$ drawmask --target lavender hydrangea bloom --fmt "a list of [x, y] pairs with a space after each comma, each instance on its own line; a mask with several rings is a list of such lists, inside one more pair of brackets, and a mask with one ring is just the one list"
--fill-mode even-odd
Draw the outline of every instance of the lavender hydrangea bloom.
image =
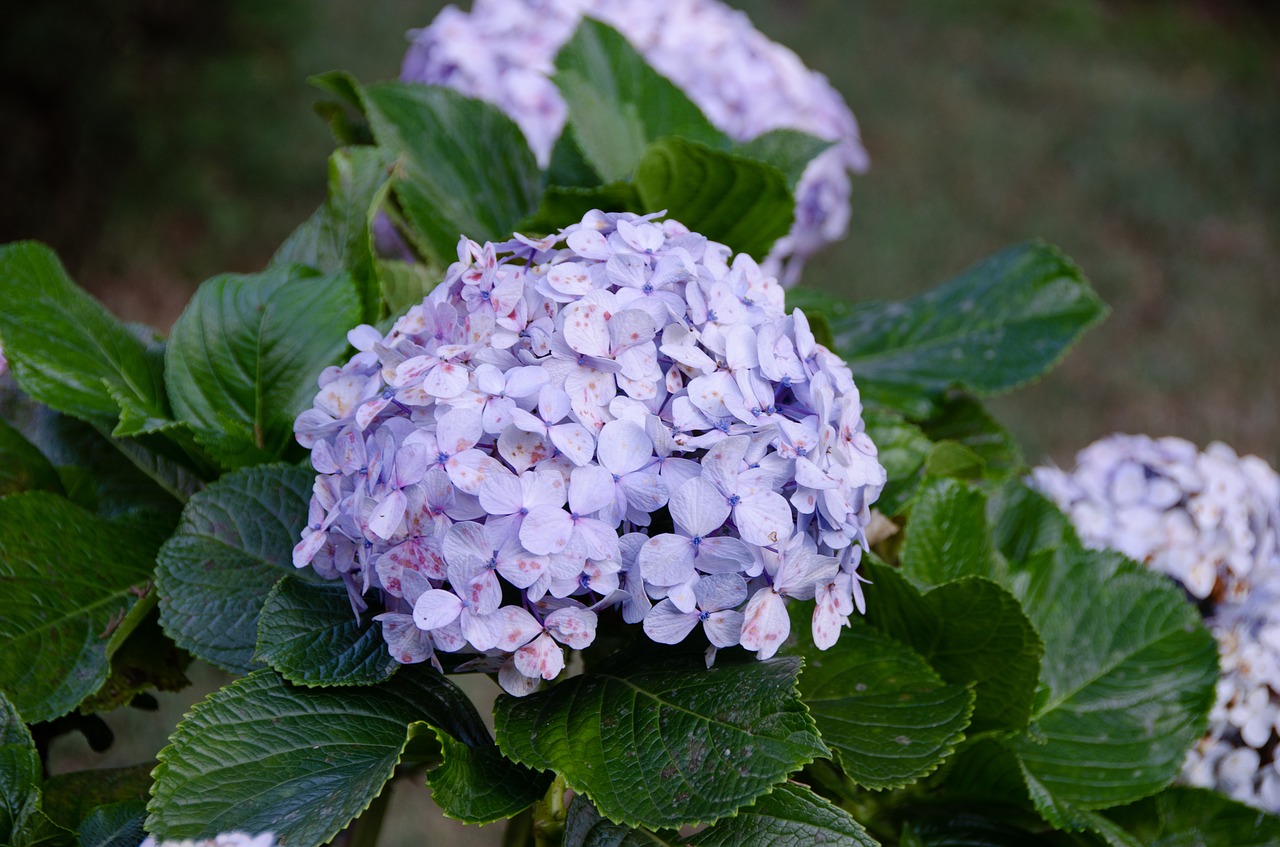
[[858, 393], [848, 367], [815, 340], [802, 313], [784, 314], [782, 288], [754, 262], [671, 221], [595, 211], [554, 237], [483, 245], [463, 239], [442, 284], [383, 335], [364, 325], [348, 334], [358, 352], [347, 364], [324, 372], [314, 406], [300, 415], [294, 428], [318, 472], [308, 523], [294, 552], [295, 565], [344, 582], [357, 610], [370, 590], [381, 593], [383, 631], [392, 655], [404, 663], [439, 661], [438, 652], [479, 653], [466, 664], [495, 671], [511, 693], [526, 693], [564, 667], [563, 649], [589, 646], [602, 619], [638, 624], [657, 641], [679, 642], [700, 624], [715, 648], [740, 644], [767, 659], [790, 632], [785, 602], [816, 599], [814, 639], [825, 650], [862, 602], [857, 573], [871, 508], [886, 479], [863, 427]]
[[429, 27], [411, 32], [413, 42], [403, 62], [402, 80], [444, 85], [497, 104], [519, 124], [540, 162], [545, 165], [566, 121], [567, 107], [551, 79], [556, 52], [567, 42], [584, 15], [597, 18], [620, 31], [655, 68], [681, 88], [721, 131], [742, 142], [776, 129], [795, 129], [837, 143], [811, 162], [797, 186], [796, 219], [790, 233], [778, 241], [764, 263], [764, 272], [790, 286], [798, 279], [806, 258], [844, 235], [849, 221], [850, 172], [863, 172], [869, 164], [853, 113], [823, 75], [807, 69], [792, 50], [771, 41], [753, 27], [746, 15], [715, 0], [666, 0], [660, 3], [639, 3], [628, 0], [477, 0], [469, 14], [447, 6]]
[[141, 843], [140, 847], [274, 847], [276, 840], [273, 833], [264, 833], [255, 836], [240, 832], [229, 833], [221, 833], [211, 838], [157, 841], [154, 836], [149, 836]]
[[1184, 439], [1117, 435], [1096, 442], [1079, 453], [1073, 472], [1045, 466], [1034, 470], [1033, 483], [1070, 515], [1083, 541], [1091, 547], [1116, 549], [1175, 579], [1199, 603], [1218, 642], [1222, 674], [1210, 718], [1210, 732], [1191, 750], [1181, 778], [1190, 784], [1218, 789], [1240, 800], [1273, 812], [1280, 812], [1280, 601], [1280, 475], [1254, 456], [1239, 457], [1227, 446], [1216, 442], [1202, 452]]

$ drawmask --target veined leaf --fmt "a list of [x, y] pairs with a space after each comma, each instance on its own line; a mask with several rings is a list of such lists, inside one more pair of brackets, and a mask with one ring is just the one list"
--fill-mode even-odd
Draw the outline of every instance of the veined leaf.
[[245, 673], [259, 666], [253, 658], [258, 635], [258, 618], [265, 599], [279, 578], [295, 572], [290, 555], [305, 521], [314, 475], [302, 467], [270, 464], [246, 469], [228, 474], [191, 499], [173, 536], [160, 548], [156, 580], [160, 601], [160, 622], [166, 633], [180, 646], [204, 660], [235, 673]]
[[811, 161], [831, 147], [835, 142], [825, 140], [794, 129], [783, 128], [772, 130], [734, 147], [734, 152], [751, 159], [772, 165], [782, 172], [786, 178], [788, 186], [794, 189]]
[[320, 276], [308, 268], [294, 266], [275, 267], [254, 276], [218, 276], [203, 283], [174, 326], [166, 352], [165, 378], [178, 419], [191, 425], [201, 443], [228, 469], [279, 459], [293, 444], [293, 421], [312, 402], [321, 370], [337, 361], [348, 348], [346, 332], [360, 321], [360, 304], [349, 274]]
[[706, 668], [701, 655], [665, 654], [641, 660], [622, 655], [599, 670], [563, 681], [549, 690], [522, 698], [500, 697], [494, 710], [499, 746], [507, 757], [539, 770], [556, 770], [575, 791], [588, 795], [603, 814], [618, 823], [664, 828], [720, 819], [751, 803], [803, 764], [828, 754], [794, 688], [800, 660], [791, 658], [763, 661], [722, 653], [714, 668]]
[[1280, 818], [1232, 800], [1209, 790], [1177, 786], [1133, 804], [1108, 810], [1105, 816], [1128, 832], [1144, 847], [1266, 847], [1280, 843]]
[[919, 587], [936, 586], [964, 576], [981, 576], [1002, 580], [1003, 565], [986, 520], [986, 498], [982, 493], [952, 479], [928, 478], [922, 485], [913, 504], [901, 554], [903, 574]]
[[0, 340], [19, 386], [30, 396], [56, 410], [89, 421], [113, 427], [121, 416], [123, 402], [134, 426], [146, 419], [168, 420], [162, 375], [140, 340], [99, 303], [73, 283], [52, 250], [43, 244], [29, 241], [0, 246]]

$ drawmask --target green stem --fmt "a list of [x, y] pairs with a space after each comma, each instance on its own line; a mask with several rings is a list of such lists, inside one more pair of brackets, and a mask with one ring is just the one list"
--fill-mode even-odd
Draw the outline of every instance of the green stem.
[[566, 812], [564, 801], [567, 785], [560, 775], [556, 774], [545, 795], [533, 806], [533, 831], [535, 847], [554, 847], [562, 842]]

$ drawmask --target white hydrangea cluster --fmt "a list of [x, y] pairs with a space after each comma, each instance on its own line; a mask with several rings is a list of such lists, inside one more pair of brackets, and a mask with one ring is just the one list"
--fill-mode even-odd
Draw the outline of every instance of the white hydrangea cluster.
[[607, 609], [662, 643], [679, 643], [701, 624], [713, 649], [739, 644], [767, 659], [790, 633], [784, 598], [815, 600], [813, 631], [818, 647], [829, 647], [862, 599], [857, 572], [871, 508], [886, 480], [874, 445], [864, 432], [858, 393], [848, 367], [815, 340], [803, 313], [784, 314], [782, 288], [750, 259], [660, 217], [593, 212], [555, 236], [481, 245], [464, 239], [443, 283], [384, 335], [365, 325], [348, 334], [359, 353], [345, 366], [324, 372], [314, 406], [294, 426], [318, 473], [308, 526], [294, 552], [294, 564], [345, 582], [357, 609], [371, 588], [381, 591], [386, 613], [379, 615], [391, 653], [401, 662], [437, 661], [436, 651], [481, 653], [467, 667], [495, 670], [508, 692], [526, 693], [564, 668], [563, 649], [587, 647]]
[[1078, 454], [1076, 469], [1069, 473], [1047, 466], [1033, 471], [1034, 484], [1068, 513], [1087, 546], [1114, 548], [1177, 580], [1199, 604], [1218, 643], [1222, 671], [1208, 734], [1192, 749], [1182, 778], [1193, 785], [1217, 788], [1242, 801], [1280, 813], [1280, 613], [1280, 477], [1261, 458], [1238, 455], [1229, 447], [1217, 442], [1201, 452], [1185, 439], [1116, 435], [1092, 444]]
[[141, 843], [140, 847], [275, 847], [276, 841], [273, 833], [263, 833], [256, 836], [240, 832], [220, 833], [212, 838], [199, 839], [171, 840], [157, 841], [154, 836], [149, 836]]
[[552, 80], [554, 57], [586, 15], [620, 30], [655, 69], [678, 85], [721, 131], [742, 142], [776, 129], [797, 129], [836, 144], [811, 162], [797, 186], [796, 220], [789, 234], [778, 241], [764, 263], [764, 272], [790, 286], [798, 279], [806, 258], [844, 235], [849, 221], [850, 172], [863, 172], [869, 164], [852, 111], [823, 75], [808, 69], [794, 52], [756, 31], [746, 15], [716, 0], [665, 0], [649, 4], [627, 0], [476, 0], [469, 14], [447, 6], [428, 27], [412, 32], [413, 43], [404, 60], [401, 79], [448, 86], [498, 105], [519, 124], [541, 164], [545, 165], [566, 121], [567, 108]]

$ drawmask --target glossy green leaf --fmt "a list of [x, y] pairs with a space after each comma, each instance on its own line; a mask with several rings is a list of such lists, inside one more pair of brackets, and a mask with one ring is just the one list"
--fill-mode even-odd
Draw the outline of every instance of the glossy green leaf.
[[277, 266], [255, 275], [223, 275], [204, 282], [173, 327], [166, 351], [165, 379], [177, 418], [193, 427], [198, 440], [228, 469], [276, 460], [294, 445], [293, 424], [296, 416], [312, 404], [320, 371], [338, 361], [348, 349], [346, 332], [361, 321], [360, 303], [351, 277], [345, 273], [323, 276], [303, 266]]
[[367, 614], [358, 619], [352, 609], [345, 585], [340, 582], [323, 584], [308, 582], [296, 577], [287, 576], [276, 584], [264, 601], [258, 623], [255, 659], [271, 666], [290, 682], [306, 686], [369, 685], [387, 680], [400, 665], [389, 653], [381, 632], [381, 625]]
[[314, 475], [302, 467], [278, 464], [244, 469], [227, 475], [191, 499], [174, 534], [159, 551], [156, 584], [160, 597], [161, 623], [166, 633], [180, 646], [204, 660], [235, 673], [244, 673], [259, 666], [253, 659], [260, 611], [271, 589], [281, 577], [295, 572], [290, 555], [305, 522]]
[[619, 32], [600, 22], [586, 17], [556, 57], [555, 81], [569, 108], [568, 124], [585, 159], [605, 183], [630, 179], [650, 143], [661, 138], [678, 137], [723, 149], [730, 143], [676, 85], [654, 71]]
[[981, 576], [999, 579], [1004, 570], [986, 519], [986, 497], [956, 480], [929, 478], [921, 487], [913, 504], [901, 554], [903, 575], [920, 587], [934, 586], [965, 576]]
[[1280, 818], [1232, 800], [1220, 794], [1206, 790], [1179, 786], [1170, 788], [1156, 795], [1133, 804], [1108, 810], [1104, 815], [1132, 834], [1143, 847], [1266, 847], [1280, 843]]
[[628, 211], [642, 214], [647, 211], [634, 186], [627, 181], [587, 188], [550, 186], [543, 195], [537, 210], [532, 217], [519, 225], [519, 231], [531, 233], [550, 233], [580, 221], [586, 213], [594, 209], [616, 212]]
[[586, 796], [579, 794], [574, 797], [567, 810], [562, 847], [674, 847], [684, 842], [674, 837], [669, 840], [648, 830], [613, 823], [602, 816]]
[[772, 130], [733, 148], [739, 155], [774, 166], [783, 173], [789, 186], [794, 188], [810, 162], [816, 157], [832, 146], [834, 142], [824, 140], [794, 129], [784, 128]]
[[46, 457], [19, 432], [0, 418], [0, 497], [29, 490], [41, 490], [62, 494], [63, 488], [56, 469]]
[[852, 847], [878, 847], [878, 843], [848, 813], [803, 787], [790, 783], [784, 783], [733, 818], [726, 820], [691, 837], [687, 842], [692, 847], [806, 847], [817, 844], [837, 844]]
[[783, 174], [777, 168], [683, 138], [659, 139], [646, 149], [636, 168], [635, 185], [643, 208], [654, 211], [666, 209], [669, 217], [712, 240], [725, 244], [735, 251], [747, 253], [758, 260], [763, 259], [775, 241], [789, 231], [794, 218], [794, 199]]
[[489, 742], [488, 734], [464, 695], [432, 669], [412, 668], [377, 686], [335, 689], [294, 687], [268, 669], [253, 673], [210, 695], [185, 718], [160, 754], [146, 828], [163, 839], [205, 837], [224, 831], [271, 832], [292, 847], [315, 847], [328, 841], [367, 806], [383, 789], [411, 737], [423, 722], [433, 723], [472, 743]]
[[498, 742], [505, 756], [539, 770], [556, 770], [575, 791], [589, 796], [603, 814], [618, 823], [664, 828], [724, 818], [757, 798], [805, 763], [828, 754], [794, 688], [799, 659], [782, 658], [761, 662], [739, 655], [721, 655], [713, 669], [707, 669], [701, 655], [666, 653], [642, 659], [624, 654], [591, 673], [567, 679], [551, 689], [522, 698], [500, 697], [494, 709]]
[[0, 499], [0, 606], [5, 610], [0, 619], [0, 686], [28, 722], [48, 720], [68, 712], [102, 685], [108, 675], [113, 632], [123, 635], [122, 626], [141, 593], [136, 588], [149, 580], [160, 537], [154, 525], [135, 521], [126, 524], [108, 521], [48, 492], [27, 492]]
[[1019, 446], [1010, 433], [989, 415], [978, 400], [966, 395], [953, 395], [943, 401], [938, 411], [920, 425], [926, 436], [935, 441], [950, 441], [957, 442], [972, 450], [984, 463], [985, 475], [991, 478], [1002, 478], [1022, 474], [1025, 470], [1025, 462]]
[[971, 448], [957, 441], [943, 440], [934, 445], [926, 459], [924, 469], [926, 475], [936, 477], [945, 477], [964, 480], [979, 481], [986, 475], [986, 462], [978, 453]]
[[981, 395], [1003, 392], [1033, 380], [1052, 368], [1084, 331], [1102, 319], [1107, 311], [1076, 266], [1055, 248], [1039, 242], [1030, 242], [1002, 251], [941, 286], [905, 302], [852, 304], [838, 301], [825, 292], [794, 289], [788, 292], [788, 305], [824, 313], [835, 331], [836, 351], [850, 364], [865, 402], [890, 406], [918, 419], [930, 416], [945, 389], [957, 386]]
[[1009, 562], [1027, 562], [1037, 555], [1051, 552], [1066, 544], [1079, 545], [1079, 540], [1069, 519], [1050, 501], [1038, 492], [1019, 482], [1013, 482], [994, 492], [988, 503], [988, 518], [993, 528], [994, 542]]
[[855, 617], [835, 646], [825, 652], [814, 649], [802, 631], [798, 650], [806, 656], [807, 666], [800, 683], [801, 698], [810, 711], [826, 744], [839, 755], [839, 764], [849, 779], [871, 790], [905, 786], [934, 771], [964, 737], [975, 704], [972, 687], [946, 683], [918, 653]]
[[447, 731], [437, 730], [436, 734], [445, 760], [427, 776], [433, 799], [447, 817], [473, 824], [484, 824], [511, 817], [528, 807], [545, 794], [552, 775], [536, 773], [505, 758], [493, 742], [469, 743], [455, 739]]
[[874, 562], [864, 562], [861, 573], [872, 581], [865, 589], [868, 603], [867, 621], [915, 650], [949, 683], [975, 685], [976, 700], [969, 732], [1020, 731], [1027, 726], [1038, 682], [1043, 645], [1015, 597], [995, 582], [979, 577], [964, 577], [920, 594], [896, 569]]
[[133, 800], [98, 807], [91, 811], [81, 823], [77, 832], [77, 837], [80, 847], [136, 847], [146, 836], [143, 826], [146, 816], [145, 801]]
[[503, 240], [536, 209], [542, 186], [539, 169], [519, 127], [497, 107], [441, 87], [383, 82], [363, 90], [364, 101], [378, 145], [396, 157], [393, 174], [394, 191], [420, 251], [441, 268], [454, 261], [460, 234], [479, 242]]
[[150, 762], [126, 767], [79, 770], [53, 776], [44, 784], [44, 809], [48, 816], [62, 827], [74, 831], [97, 807], [126, 802], [140, 802], [145, 804], [152, 782], [150, 774], [155, 762]]
[[366, 322], [375, 321], [381, 314], [380, 290], [372, 238], [372, 223], [389, 177], [390, 155], [383, 149], [371, 146], [351, 146], [336, 150], [328, 160], [328, 199], [312, 216], [292, 233], [272, 258], [272, 265], [302, 264], [328, 274], [350, 271], [360, 295], [362, 318]]
[[920, 485], [925, 462], [934, 446], [920, 428], [895, 413], [882, 410], [865, 410], [864, 415], [866, 431], [878, 449], [878, 459], [886, 471], [888, 482], [873, 507], [890, 516], [895, 516], [902, 513]]
[[19, 833], [27, 827], [32, 817], [40, 811], [40, 796], [41, 764], [33, 744], [0, 744], [0, 842], [8, 844], [17, 841]]
[[0, 340], [16, 380], [25, 393], [52, 408], [78, 418], [114, 426], [121, 415], [121, 401], [127, 404], [135, 426], [144, 419], [168, 419], [162, 375], [140, 340], [100, 304], [71, 281], [52, 249], [31, 241], [0, 246]]

